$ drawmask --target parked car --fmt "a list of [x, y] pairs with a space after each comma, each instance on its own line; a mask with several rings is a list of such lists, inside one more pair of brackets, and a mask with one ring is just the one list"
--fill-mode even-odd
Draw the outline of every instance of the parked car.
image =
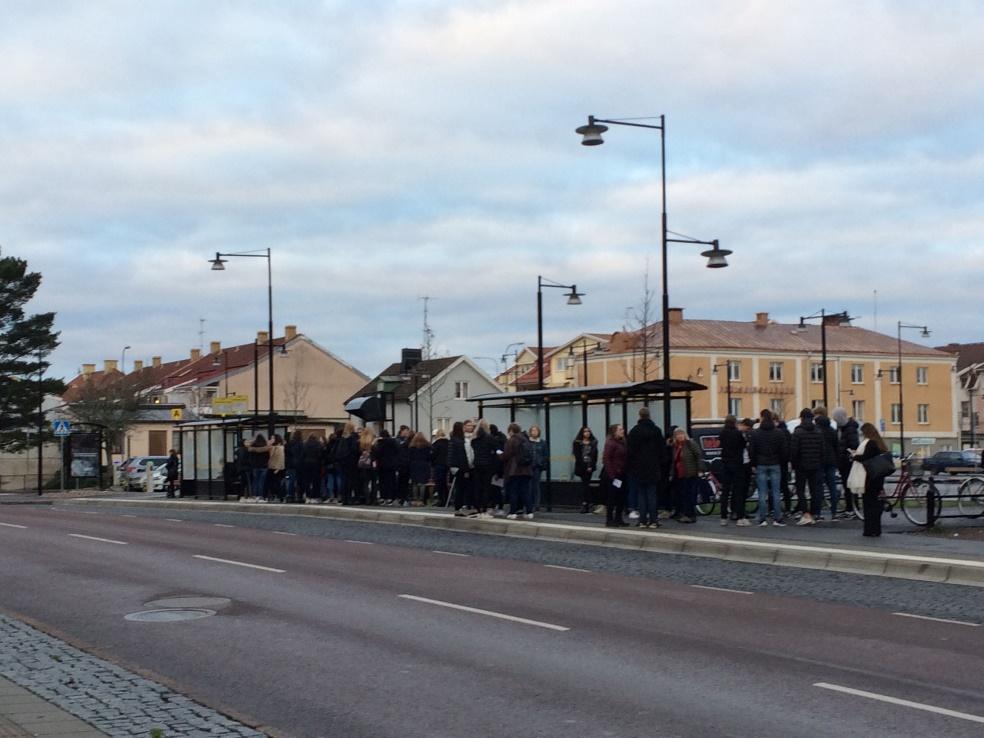
[[[153, 483], [153, 489], [156, 491], [163, 491], [166, 489], [167, 481], [167, 473], [166, 464], [159, 465], [155, 462], [154, 469], [152, 473]], [[181, 473], [181, 467], [179, 462], [178, 471], [178, 479], [180, 479]]]
[[141, 489], [145, 483], [146, 477], [146, 469], [148, 464], [152, 463], [156, 472], [157, 468], [164, 469], [168, 456], [140, 456], [131, 458], [126, 465], [127, 489]]
[[981, 460], [979, 455], [973, 452], [955, 451], [940, 451], [922, 460], [922, 467], [924, 471], [937, 474], [954, 469], [964, 469], [971, 468], [976, 470], [979, 466]]

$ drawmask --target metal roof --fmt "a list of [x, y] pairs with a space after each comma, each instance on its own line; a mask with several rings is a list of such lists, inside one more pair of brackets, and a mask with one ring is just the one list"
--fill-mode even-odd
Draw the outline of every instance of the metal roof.
[[[474, 402], [492, 403], [499, 402], [509, 405], [516, 403], [527, 404], [535, 404], [543, 402], [580, 402], [584, 400], [598, 400], [632, 398], [654, 398], [663, 396], [663, 380], [650, 380], [645, 382], [558, 388], [515, 392], [492, 393], [473, 396], [467, 399]], [[706, 386], [689, 380], [671, 379], [671, 394], [681, 394], [707, 390]]]

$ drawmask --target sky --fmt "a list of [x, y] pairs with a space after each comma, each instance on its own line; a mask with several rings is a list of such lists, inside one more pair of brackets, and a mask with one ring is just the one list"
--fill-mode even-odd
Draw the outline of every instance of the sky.
[[733, 250], [728, 269], [706, 269], [700, 246], [669, 244], [669, 301], [691, 318], [750, 320], [761, 310], [784, 322], [820, 311], [848, 311], [860, 326], [894, 334], [897, 320], [930, 326], [933, 345], [981, 340], [976, 313], [984, 270], [984, 15], [977, 0], [803, 0], [456, 0], [92, 2], [5, 0], [0, 9], [0, 248], [44, 275], [31, 312], [56, 311], [62, 344], [51, 358], [55, 373], [70, 379], [83, 363], [115, 358], [179, 360], [202, 342], [246, 343], [267, 326], [266, 273], [263, 259], [231, 259], [223, 273], [208, 269], [213, 254], [271, 248], [276, 333], [289, 323], [370, 376], [422, 342], [423, 297], [428, 295], [435, 353], [474, 355], [488, 372], [512, 342], [535, 344], [537, 275], [583, 290], [582, 306], [567, 306], [560, 290], [544, 291], [544, 331], [548, 346], [586, 331], [621, 331], [642, 299], [647, 262], [651, 287], [660, 291], [660, 140], [658, 131], [612, 125], [603, 146], [583, 147], [574, 131], [589, 115], [619, 119], [666, 115], [668, 228]]

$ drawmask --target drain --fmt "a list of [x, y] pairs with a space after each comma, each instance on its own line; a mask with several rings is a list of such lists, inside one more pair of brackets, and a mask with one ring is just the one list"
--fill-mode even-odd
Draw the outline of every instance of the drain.
[[148, 610], [132, 613], [125, 616], [127, 621], [142, 622], [161, 623], [194, 620], [214, 616], [217, 611], [201, 608], [174, 608], [170, 609], [162, 609]]
[[144, 607], [151, 609], [199, 609], [222, 610], [233, 603], [229, 598], [192, 595], [186, 595], [163, 598], [144, 603]]

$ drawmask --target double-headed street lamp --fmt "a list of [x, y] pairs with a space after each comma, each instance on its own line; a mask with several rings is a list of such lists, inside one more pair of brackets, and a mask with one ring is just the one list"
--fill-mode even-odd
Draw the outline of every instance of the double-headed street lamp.
[[670, 373], [669, 299], [668, 292], [668, 255], [667, 244], [671, 242], [706, 245], [712, 247], [700, 254], [708, 259], [707, 268], [719, 268], [728, 266], [726, 257], [733, 252], [720, 248], [717, 240], [707, 241], [695, 239], [677, 234], [681, 238], [669, 238], [667, 212], [665, 122], [665, 115], [658, 116], [659, 124], [642, 123], [638, 120], [652, 120], [656, 118], [626, 119], [603, 119], [592, 116], [588, 116], [588, 124], [577, 128], [576, 132], [582, 136], [582, 145], [595, 146], [604, 143], [603, 135], [609, 128], [604, 124], [660, 130], [661, 198], [661, 247], [662, 281], [663, 380], [664, 407], [664, 432], [668, 432], [671, 422], [670, 396], [672, 387]]
[[910, 324], [899, 321], [897, 324], [897, 352], [898, 362], [897, 369], [900, 431], [899, 435], [900, 443], [900, 458], [904, 458], [905, 453], [904, 444], [904, 412], [903, 389], [902, 356], [902, 329], [911, 329], [920, 330], [922, 337], [927, 338], [931, 335], [927, 326]]
[[211, 261], [211, 269], [218, 271], [225, 270], [226, 257], [265, 258], [267, 262], [268, 290], [268, 374], [269, 387], [268, 434], [271, 438], [275, 431], [274, 400], [274, 343], [272, 301], [272, 281], [271, 252], [268, 248], [264, 250], [230, 253], [224, 253], [216, 252], [215, 259]]
[[852, 319], [845, 310], [839, 313], [828, 314], [823, 308], [818, 313], [808, 316], [801, 316], [799, 320], [799, 330], [805, 329], [805, 322], [809, 320], [819, 319], [821, 330], [821, 359], [822, 365], [821, 369], [823, 384], [823, 404], [829, 411], [830, 407], [828, 400], [827, 345], [826, 334], [827, 318], [836, 319], [838, 323], [850, 321]]
[[543, 366], [544, 358], [542, 308], [542, 288], [557, 288], [567, 290], [567, 305], [582, 305], [581, 297], [586, 293], [579, 293], [575, 285], [563, 285], [538, 275], [537, 304], [538, 368], [538, 389], [542, 391], [544, 387], [544, 373]]

